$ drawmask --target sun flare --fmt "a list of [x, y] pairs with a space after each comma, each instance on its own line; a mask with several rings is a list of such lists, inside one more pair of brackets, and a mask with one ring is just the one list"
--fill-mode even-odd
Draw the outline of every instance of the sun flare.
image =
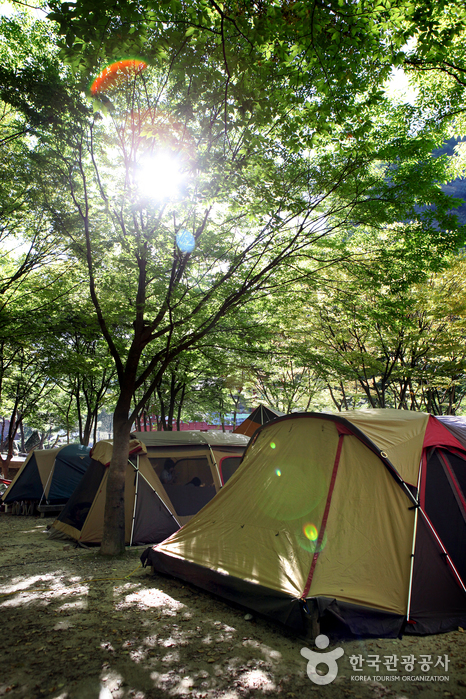
[[160, 153], [149, 158], [142, 160], [138, 168], [137, 175], [137, 180], [140, 190], [144, 195], [157, 200], [173, 199], [179, 195], [180, 188], [185, 178], [185, 174], [182, 170], [179, 159], [168, 153]]

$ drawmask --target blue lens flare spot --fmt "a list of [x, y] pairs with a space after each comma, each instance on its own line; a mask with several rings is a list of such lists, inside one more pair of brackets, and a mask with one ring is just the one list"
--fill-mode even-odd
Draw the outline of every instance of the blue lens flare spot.
[[176, 241], [177, 245], [181, 252], [186, 253], [190, 253], [194, 250], [195, 246], [195, 239], [192, 233], [185, 229], [181, 229], [176, 236]]

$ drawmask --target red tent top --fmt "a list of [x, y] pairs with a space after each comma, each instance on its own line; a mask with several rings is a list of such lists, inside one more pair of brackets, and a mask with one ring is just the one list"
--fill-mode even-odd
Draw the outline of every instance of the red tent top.
[[449, 446], [464, 452], [465, 448], [443, 424], [433, 416], [430, 414], [424, 438], [423, 447], [424, 450], [430, 447], [437, 446]]

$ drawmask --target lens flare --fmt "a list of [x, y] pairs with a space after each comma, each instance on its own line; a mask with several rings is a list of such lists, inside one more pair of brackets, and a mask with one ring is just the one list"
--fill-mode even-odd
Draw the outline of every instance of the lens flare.
[[181, 252], [186, 253], [190, 253], [194, 250], [195, 246], [195, 239], [192, 233], [185, 229], [181, 229], [176, 236], [176, 241], [177, 245]]
[[276, 475], [280, 477], [281, 475], [281, 471], [280, 469], [276, 469], [275, 472]]
[[314, 524], [307, 522], [300, 527], [296, 532], [296, 536], [297, 542], [301, 548], [310, 553], [320, 552], [325, 548], [327, 541], [327, 535], [325, 531], [320, 544], [319, 541], [319, 533], [318, 529]]
[[273, 442], [271, 442], [270, 445], [271, 448], [274, 449], [276, 448], [276, 444]]
[[186, 175], [182, 168], [182, 164], [179, 159], [175, 157], [169, 152], [159, 152], [151, 156], [144, 158], [138, 165], [135, 177], [139, 191], [144, 196], [149, 197], [159, 201], [167, 199], [177, 198], [180, 194], [180, 190]]
[[95, 79], [90, 88], [91, 95], [96, 95], [105, 91], [116, 87], [122, 84], [130, 78], [135, 76], [147, 67], [147, 63], [139, 59], [127, 58], [113, 63], [106, 67]]
[[303, 526], [303, 531], [306, 538], [312, 541], [316, 541], [318, 537], [318, 532], [317, 528], [314, 524], [308, 523]]
[[180, 122], [177, 117], [166, 110], [149, 108], [151, 109], [133, 109], [126, 114], [124, 121], [120, 125], [120, 134], [129, 140], [132, 147], [136, 146], [138, 150], [142, 150], [152, 154], [158, 151], [166, 152], [181, 159], [185, 168], [192, 169], [196, 160], [196, 141], [184, 122]]

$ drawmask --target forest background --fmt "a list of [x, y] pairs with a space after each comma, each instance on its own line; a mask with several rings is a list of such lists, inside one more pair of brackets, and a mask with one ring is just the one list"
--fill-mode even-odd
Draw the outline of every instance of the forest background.
[[[9, 461], [16, 433], [23, 428], [77, 430], [82, 444], [92, 441], [101, 409], [113, 412], [114, 452], [110, 470], [104, 553], [118, 553], [122, 548], [122, 507], [129, 434], [133, 423], [150, 414], [167, 430], [180, 420], [235, 412], [254, 398], [283, 411], [385, 407], [441, 413], [462, 413], [466, 391], [464, 213], [455, 193], [464, 191], [465, 10], [462, 2], [360, 1], [179, 2], [78, 1], [29, 6], [14, 1], [0, 20], [0, 152], [2, 171], [0, 190], [0, 414], [9, 424], [2, 436]], [[118, 69], [114, 80], [94, 90], [94, 81], [105, 67], [127, 57], [145, 62], [142, 69]], [[409, 76], [416, 99], [392, 95], [388, 87], [396, 70]]]

